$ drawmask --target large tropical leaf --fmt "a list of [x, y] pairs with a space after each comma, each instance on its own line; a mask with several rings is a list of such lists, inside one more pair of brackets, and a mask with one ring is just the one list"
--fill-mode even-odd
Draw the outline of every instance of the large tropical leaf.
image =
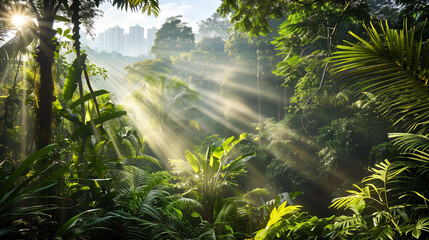
[[331, 72], [335, 78], [346, 80], [346, 85], [353, 87], [359, 93], [370, 92], [384, 100], [378, 108], [384, 114], [395, 120], [395, 124], [400, 124], [408, 131], [418, 130], [424, 131], [429, 121], [429, 96], [428, 92], [429, 48], [429, 40], [423, 41], [422, 36], [416, 41], [416, 31], [415, 27], [409, 30], [405, 21], [403, 30], [390, 29], [387, 23], [379, 23], [380, 32], [371, 24], [363, 25], [369, 37], [368, 41], [351, 32], [349, 33], [357, 39], [358, 43], [345, 42], [348, 44], [338, 46], [339, 51], [333, 54], [330, 62], [334, 63], [331, 68]]
[[[91, 93], [88, 93], [86, 94], [69, 105], [69, 108], [72, 109], [76, 107], [82, 103], [83, 103], [93, 98]], [[106, 94], [110, 94], [109, 93], [107, 90], [101, 89], [103, 90], [98, 90], [93, 92], [93, 93], [95, 97]]]
[[73, 96], [73, 94], [76, 89], [78, 85], [78, 82], [81, 81], [82, 69], [83, 71], [82, 67], [86, 59], [86, 56], [87, 55], [83, 54], [74, 60], [69, 70], [64, 84], [63, 91], [63, 98], [66, 100], [70, 100]]
[[31, 29], [25, 29], [20, 33], [16, 35], [12, 38], [0, 46], [0, 72], [3, 72], [3, 70], [9, 61], [16, 57], [19, 53], [25, 51], [26, 47], [34, 40], [35, 36], [35, 32]]
[[[34, 202], [34, 199], [39, 198], [46, 198], [49, 196], [42, 196], [34, 194], [34, 193], [42, 191], [56, 184], [57, 179], [68, 170], [65, 168], [60, 168], [47, 176], [45, 174], [52, 165], [50, 164], [46, 165], [35, 170], [31, 167], [42, 158], [47, 157], [56, 145], [48, 145], [28, 157], [6, 178], [0, 180], [0, 239], [4, 238], [9, 239], [8, 235], [22, 220], [23, 216], [30, 215], [34, 216], [43, 215], [45, 211], [56, 208], [52, 206], [39, 204]], [[34, 180], [38, 178], [38, 182]], [[0, 164], [0, 170], [2, 168]]]
[[259, 240], [265, 239], [266, 236], [272, 226], [283, 219], [286, 215], [293, 214], [297, 213], [300, 209], [302, 207], [298, 205], [294, 206], [286, 206], [287, 202], [285, 202], [279, 206], [278, 207], [273, 209], [270, 215], [270, 218], [265, 228], [262, 229], [256, 233], [255, 239], [261, 239]]

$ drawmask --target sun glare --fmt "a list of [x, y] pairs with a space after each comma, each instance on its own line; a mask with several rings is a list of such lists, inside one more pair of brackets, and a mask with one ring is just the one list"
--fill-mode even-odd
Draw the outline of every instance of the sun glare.
[[15, 15], [12, 17], [12, 21], [15, 26], [19, 28], [23, 28], [21, 27], [25, 24], [26, 20], [26, 17], [22, 15]]

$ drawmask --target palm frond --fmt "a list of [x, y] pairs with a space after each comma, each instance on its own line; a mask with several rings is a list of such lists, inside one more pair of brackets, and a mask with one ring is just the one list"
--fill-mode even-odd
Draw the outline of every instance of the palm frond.
[[370, 229], [367, 235], [368, 235], [369, 238], [367, 239], [386, 240], [393, 240], [398, 238], [397, 233], [394, 229], [389, 226], [378, 226], [380, 227], [375, 227]]
[[23, 52], [30, 43], [35, 39], [35, 35], [32, 29], [27, 29], [22, 32], [22, 33], [18, 34], [0, 46], [0, 72], [3, 72], [3, 70], [9, 61], [16, 57], [19, 53], [19, 52]]
[[349, 237], [355, 235], [357, 232], [362, 231], [367, 228], [366, 223], [362, 217], [357, 215], [347, 216], [342, 215], [335, 218], [335, 220], [332, 226], [332, 230], [327, 234], [333, 238], [341, 236], [344, 237]]
[[409, 227], [406, 231], [407, 234], [411, 232], [413, 237], [417, 239], [419, 239], [422, 233], [422, 231], [427, 232], [429, 232], [429, 217], [427, 217], [419, 219], [415, 225], [414, 224], [409, 226]]
[[386, 184], [390, 182], [394, 179], [398, 177], [398, 175], [399, 175], [408, 168], [407, 166], [400, 168], [399, 168], [394, 164], [390, 163], [388, 160], [384, 160], [386, 161], [376, 164], [375, 163], [375, 167], [369, 169], [373, 174], [365, 178], [362, 182], [368, 182], [374, 180], [378, 180], [382, 181], [383, 184]]
[[389, 136], [394, 144], [398, 148], [405, 153], [413, 152], [417, 150], [419, 151], [426, 152], [429, 148], [429, 139], [427, 136], [408, 133], [390, 133]]
[[169, 196], [168, 199], [169, 204], [166, 206], [166, 210], [170, 210], [174, 208], [180, 209], [191, 208], [200, 208], [204, 207], [201, 204], [201, 203], [194, 199], [190, 198], [183, 197], [178, 195], [172, 195], [174, 196]]
[[136, 11], [140, 10], [144, 13], [147, 13], [147, 15], [151, 15], [158, 16], [160, 11], [159, 6], [159, 1], [157, 0], [110, 0], [115, 7], [116, 4], [118, 8], [128, 10], [129, 7], [131, 11]]
[[400, 124], [408, 131], [426, 129], [426, 125], [429, 121], [429, 111], [427, 111], [429, 104], [428, 84], [429, 64], [429, 39], [424, 43], [421, 34], [419, 41], [414, 42], [415, 36], [415, 27], [408, 31], [406, 22], [404, 22], [404, 28], [401, 30], [390, 29], [387, 22], [384, 24], [380, 22], [379, 26], [381, 30], [380, 34], [372, 24], [363, 25], [369, 37], [369, 42], [351, 32], [349, 33], [358, 40], [358, 44], [347, 42], [347, 45], [341, 45], [337, 47], [339, 50], [331, 58], [332, 65], [331, 70], [332, 76], [338, 79], [343, 79], [347, 81], [346, 85], [350, 86], [358, 93], [369, 92], [373, 93], [376, 97], [381, 96], [384, 100], [378, 108], [382, 113], [395, 120], [395, 124]]

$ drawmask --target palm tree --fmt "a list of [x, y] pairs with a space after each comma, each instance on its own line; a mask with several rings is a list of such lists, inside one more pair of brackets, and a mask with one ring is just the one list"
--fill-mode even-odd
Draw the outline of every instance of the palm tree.
[[[429, 231], [429, 224], [427, 198], [429, 190], [427, 186], [429, 166], [429, 140], [426, 135], [428, 133], [429, 111], [428, 73], [429, 69], [429, 39], [423, 42], [423, 32], [417, 37], [415, 27], [408, 29], [406, 20], [402, 30], [390, 29], [387, 23], [380, 23], [381, 34], [372, 24], [363, 25], [369, 37], [368, 41], [353, 33], [349, 33], [358, 40], [357, 44], [347, 42], [346, 46], [338, 46], [339, 51], [333, 54], [331, 60], [334, 64], [332, 69], [333, 76], [343, 80], [358, 93], [368, 92], [382, 100], [377, 109], [403, 127], [408, 132], [415, 133], [395, 133], [389, 134], [395, 145], [403, 154], [402, 158], [392, 163], [386, 161], [378, 164], [370, 170], [374, 173], [362, 181], [363, 188], [356, 185], [357, 191], [348, 191], [351, 195], [336, 200], [332, 206], [338, 208], [348, 208], [365, 200], [366, 204], [382, 206], [382, 210], [375, 208], [376, 212], [371, 215], [363, 216], [374, 220], [375, 226], [369, 227], [364, 224], [355, 236], [360, 240], [369, 234], [371, 239], [375, 239], [374, 233], [384, 239], [392, 239], [404, 235], [426, 238]], [[375, 187], [374, 181], [383, 184], [382, 188]], [[377, 223], [381, 218], [384, 222], [385, 227]], [[394, 196], [395, 201], [389, 202], [390, 196]]]

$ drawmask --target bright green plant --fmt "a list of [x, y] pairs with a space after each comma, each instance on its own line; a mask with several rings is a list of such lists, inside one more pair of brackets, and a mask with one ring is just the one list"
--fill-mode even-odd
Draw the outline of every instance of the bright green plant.
[[[405, 197], [412, 190], [404, 191], [398, 188], [407, 178], [406, 174], [410, 167], [404, 166], [402, 161], [392, 163], [386, 160], [383, 163], [376, 164], [374, 168], [369, 168], [372, 174], [362, 180], [362, 186], [354, 185], [356, 189], [347, 191], [350, 195], [335, 199], [331, 207], [350, 209], [354, 211], [353, 220], [356, 222], [352, 225], [343, 224], [338, 227], [340, 223], [337, 219], [334, 226], [341, 230], [335, 234], [332, 231], [332, 236], [337, 236], [340, 234], [349, 239], [396, 239], [406, 237], [413, 237], [419, 239], [423, 232], [429, 232], [429, 218], [423, 214], [415, 211], [420, 207], [417, 205], [408, 203], [400, 199]], [[422, 196], [421, 192], [416, 195]]]
[[298, 212], [301, 207], [302, 206], [286, 206], [288, 202], [284, 202], [284, 203], [277, 207], [276, 207], [271, 211], [269, 220], [265, 228], [261, 229], [256, 234], [255, 240], [269, 239], [274, 237], [279, 233], [276, 231], [279, 231], [278, 225], [281, 224], [281, 220], [286, 217], [288, 216], [290, 217], [294, 215]]
[[239, 175], [244, 173], [244, 169], [247, 161], [254, 157], [253, 153], [243, 155], [235, 159], [229, 159], [229, 154], [233, 147], [245, 138], [247, 134], [241, 134], [238, 138], [232, 137], [215, 143], [207, 148], [205, 156], [199, 153], [195, 155], [189, 151], [185, 151], [187, 162], [180, 160], [170, 160], [170, 163], [173, 167], [173, 173], [177, 174], [182, 181], [178, 183], [178, 187], [182, 188], [186, 190], [185, 194], [196, 198], [204, 207], [202, 213], [203, 218], [213, 223], [217, 216], [223, 205], [223, 199], [225, 196], [225, 190], [230, 186], [236, 185], [234, 179]]
[[[416, 28], [408, 29], [406, 20], [402, 30], [390, 29], [387, 23], [380, 23], [381, 34], [372, 24], [363, 26], [369, 37], [368, 41], [352, 33], [350, 34], [360, 42], [356, 44], [347, 42], [348, 46], [339, 46], [339, 51], [333, 54], [332, 60], [333, 64], [332, 71], [334, 77], [346, 80], [348, 85], [354, 88], [356, 92], [370, 94], [379, 100], [377, 109], [402, 126], [408, 131], [426, 132], [428, 96], [427, 89], [427, 77], [429, 66], [429, 49], [423, 40], [423, 34], [416, 36]], [[426, 238], [429, 230], [427, 199], [426, 175], [428, 167], [427, 148], [428, 142], [425, 136], [401, 133], [391, 135], [394, 144], [405, 154], [403, 159], [391, 163], [385, 160], [369, 170], [373, 173], [362, 180], [361, 186], [355, 185], [357, 190], [348, 191], [351, 195], [336, 199], [332, 206], [338, 208], [347, 208], [353, 210], [353, 224], [337, 224], [331, 233], [333, 237], [343, 235], [350, 239], [393, 239]]]
[[300, 206], [292, 206], [286, 207], [285, 203], [273, 210], [266, 228], [259, 230], [256, 234], [255, 239], [381, 239], [424, 239], [429, 232], [429, 219], [426, 214], [427, 210], [426, 199], [423, 194], [399, 186], [407, 186], [407, 179], [413, 179], [408, 176], [410, 168], [401, 161], [391, 163], [385, 159], [383, 163], [376, 164], [374, 168], [369, 168], [372, 174], [362, 180], [361, 186], [355, 185], [356, 190], [348, 190], [349, 195], [335, 199], [331, 207], [349, 209], [354, 214], [350, 215], [334, 216], [327, 218], [319, 218], [298, 212]]
[[198, 219], [198, 214], [193, 211], [202, 207], [197, 201], [177, 195], [171, 195], [171, 185], [169, 182], [172, 176], [165, 172], [149, 173], [136, 167], [130, 166], [126, 166], [124, 170], [117, 172], [121, 177], [117, 177], [110, 197], [106, 195], [104, 198], [105, 202], [100, 209], [93, 209], [77, 215], [62, 226], [62, 230], [57, 230], [62, 236], [66, 236], [70, 238], [81, 237], [87, 237], [93, 239], [103, 239], [107, 238], [124, 239], [210, 239], [214, 234], [213, 230], [208, 222]]
[[[55, 145], [48, 145], [28, 157], [13, 171], [9, 171], [3, 167], [4, 160], [0, 165], [0, 237], [13, 238], [21, 238], [20, 234], [25, 234], [27, 227], [32, 225], [31, 220], [32, 218], [48, 216], [45, 212], [54, 208], [45, 202], [40, 201], [40, 198], [49, 198], [46, 196], [40, 196], [46, 194], [46, 189], [51, 187], [56, 184], [56, 180], [67, 170], [64, 168], [59, 168], [46, 176], [45, 172], [53, 168], [53, 164], [40, 166], [41, 159], [51, 156], [54, 151]], [[34, 233], [27, 233], [28, 234], [36, 234]]]
[[243, 194], [238, 194], [234, 196], [226, 198], [220, 211], [216, 218], [215, 222], [218, 223], [220, 232], [227, 238], [241, 235], [246, 236], [250, 236], [255, 230], [260, 228], [265, 222], [264, 215], [269, 208], [269, 205], [262, 201], [263, 199], [269, 196], [269, 191], [262, 188], [255, 188]]

